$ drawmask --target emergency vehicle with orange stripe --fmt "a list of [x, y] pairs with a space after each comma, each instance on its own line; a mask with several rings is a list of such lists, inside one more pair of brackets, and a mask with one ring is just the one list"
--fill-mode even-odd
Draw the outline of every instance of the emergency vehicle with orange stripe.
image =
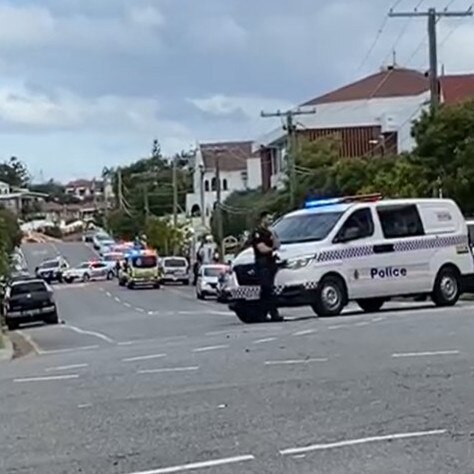
[[[279, 306], [311, 306], [318, 316], [332, 316], [340, 314], [349, 301], [355, 301], [366, 312], [380, 311], [385, 302], [395, 297], [430, 297], [437, 306], [450, 306], [455, 304], [463, 292], [471, 289], [474, 276], [474, 262], [470, 247], [466, 222], [457, 204], [449, 199], [382, 199], [379, 194], [307, 201], [304, 208], [287, 214], [273, 224], [273, 229], [282, 244], [276, 253], [279, 263], [274, 290]], [[248, 248], [239, 254], [233, 263], [231, 295], [232, 302], [230, 306], [241, 320], [247, 323], [256, 322], [266, 317], [258, 311], [259, 287], [255, 272], [253, 248]]]

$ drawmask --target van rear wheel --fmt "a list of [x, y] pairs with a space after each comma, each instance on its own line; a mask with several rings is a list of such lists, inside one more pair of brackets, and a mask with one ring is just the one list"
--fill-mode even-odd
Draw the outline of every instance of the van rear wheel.
[[367, 299], [363, 299], [357, 300], [357, 303], [361, 309], [365, 312], [371, 313], [372, 312], [376, 312], [380, 310], [385, 302], [385, 299], [381, 298], [369, 298]]
[[459, 273], [456, 268], [450, 266], [446, 266], [441, 268], [435, 280], [432, 295], [432, 299], [435, 304], [440, 307], [447, 306], [454, 306], [460, 297], [460, 278]]

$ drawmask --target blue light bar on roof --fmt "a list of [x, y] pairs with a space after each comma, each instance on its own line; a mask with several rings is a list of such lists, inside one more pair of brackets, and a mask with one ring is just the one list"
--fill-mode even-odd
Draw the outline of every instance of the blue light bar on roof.
[[330, 198], [326, 199], [320, 199], [310, 200], [305, 202], [305, 208], [313, 208], [327, 206], [339, 204], [343, 202], [345, 198]]

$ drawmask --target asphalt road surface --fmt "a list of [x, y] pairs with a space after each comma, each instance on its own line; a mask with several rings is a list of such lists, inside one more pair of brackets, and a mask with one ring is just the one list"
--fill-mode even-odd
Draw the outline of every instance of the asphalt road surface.
[[[35, 346], [35, 354], [0, 365], [0, 472], [42, 474], [77, 473], [158, 474], [188, 472], [220, 473], [355, 473], [470, 473], [474, 473], [474, 385], [473, 306], [465, 301], [450, 309], [438, 309], [428, 304], [393, 303], [377, 314], [364, 314], [351, 307], [341, 318], [317, 319], [308, 308], [284, 312], [289, 321], [245, 327], [223, 306], [211, 301], [197, 302], [193, 287], [166, 287], [159, 290], [126, 290], [111, 282], [95, 282], [84, 285], [56, 285], [56, 298], [64, 324], [54, 327], [32, 326], [19, 331]], [[30, 244], [23, 249], [30, 266], [59, 252], [73, 264], [92, 257], [93, 253], [86, 245], [72, 244]]]

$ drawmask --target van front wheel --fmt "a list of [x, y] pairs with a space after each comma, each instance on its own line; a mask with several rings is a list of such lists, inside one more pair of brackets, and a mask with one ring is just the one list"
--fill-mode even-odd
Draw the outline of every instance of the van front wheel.
[[455, 268], [448, 266], [441, 268], [436, 277], [432, 294], [432, 299], [435, 304], [440, 307], [447, 306], [454, 306], [460, 297], [460, 281], [459, 272]]
[[316, 314], [321, 317], [336, 316], [342, 312], [347, 300], [346, 288], [343, 280], [339, 277], [330, 275], [322, 279], [318, 286], [317, 290], [316, 299], [312, 307]]

